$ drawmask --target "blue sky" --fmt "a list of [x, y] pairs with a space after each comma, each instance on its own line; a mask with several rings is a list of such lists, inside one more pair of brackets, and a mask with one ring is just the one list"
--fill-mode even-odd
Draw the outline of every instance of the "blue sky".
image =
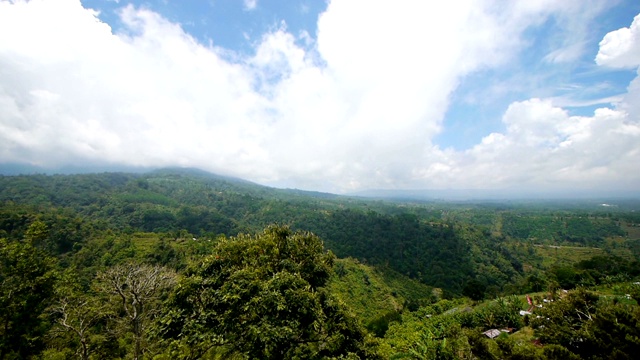
[[88, 0], [81, 3], [86, 7], [100, 10], [99, 18], [108, 23], [115, 29], [120, 29], [122, 25], [117, 14], [118, 10], [128, 4], [149, 9], [160, 14], [170, 21], [181, 24], [184, 30], [206, 45], [211, 42], [216, 46], [249, 55], [253, 52], [255, 43], [259, 42], [262, 35], [279, 26], [284, 21], [289, 31], [296, 34], [304, 30], [311, 35], [316, 34], [318, 17], [327, 7], [327, 3], [322, 0], [286, 1], [260, 1], [250, 2], [239, 0], [194, 0], [172, 1], [159, 0], [145, 1], [132, 1]]
[[378, 188], [403, 189], [503, 189], [537, 191], [572, 189], [640, 191], [640, 121], [638, 71], [640, 59], [640, 2], [633, 0], [547, 0], [506, 2], [460, 0], [450, 4], [416, 1], [151, 0], [147, 1], [105, 0], [0, 0], [0, 93], [0, 167], [24, 163], [51, 169], [62, 167], [128, 167], [193, 166], [270, 185], [339, 192]]
[[[635, 75], [633, 71], [628, 70], [603, 72], [598, 70], [593, 58], [603, 34], [627, 26], [640, 11], [640, 2], [627, 0], [604, 9], [584, 40], [586, 44], [583, 56], [568, 64], [554, 64], [543, 60], [554, 48], [554, 32], [558, 29], [553, 19], [528, 30], [525, 38], [532, 43], [522, 55], [520, 61], [505, 65], [499, 69], [479, 72], [464, 79], [452, 96], [452, 102], [444, 119], [443, 130], [435, 140], [438, 145], [463, 150], [477, 143], [489, 132], [505, 130], [499, 118], [511, 101], [533, 97], [569, 96], [576, 102], [600, 99], [622, 94]], [[173, 22], [181, 24], [186, 31], [205, 44], [209, 43], [248, 56], [254, 52], [254, 47], [264, 34], [285, 24], [288, 31], [295, 35], [305, 31], [311, 37], [316, 37], [318, 16], [327, 9], [327, 1], [259, 1], [249, 2], [237, 0], [133, 1], [88, 0], [81, 2], [87, 7], [100, 10], [99, 18], [108, 23], [117, 31], [122, 26], [117, 15], [118, 9], [127, 4], [151, 9]], [[485, 97], [480, 104], [474, 94], [482, 93], [487, 86], [519, 80], [523, 81], [535, 73], [535, 83], [527, 85], [496, 98]], [[580, 105], [566, 107], [573, 115], [590, 115], [600, 104], [584, 106]], [[597, 92], [587, 90], [595, 86], [599, 88]]]
[[[588, 105], [582, 104], [623, 94], [631, 80], [637, 75], [628, 69], [618, 70], [608, 69], [604, 71], [595, 64], [594, 58], [598, 51], [598, 43], [606, 33], [627, 26], [640, 11], [640, 1], [624, 1], [604, 11], [592, 24], [593, 28], [585, 35], [584, 53], [573, 61], [566, 63], [556, 63], [545, 61], [545, 57], [554, 50], [554, 34], [558, 26], [551, 20], [529, 30], [526, 37], [531, 43], [516, 61], [501, 68], [475, 74], [465, 79], [453, 95], [453, 102], [445, 119], [445, 129], [438, 139], [441, 146], [452, 146], [458, 149], [463, 149], [480, 141], [487, 131], [504, 131], [504, 127], [500, 120], [501, 115], [511, 102], [533, 97], [545, 98], [564, 97], [571, 101], [572, 106], [563, 106], [573, 115], [589, 116], [603, 103]], [[509, 86], [510, 91], [498, 97], [484, 96], [481, 103], [469, 101], [491, 84], [518, 82], [515, 86]], [[467, 119], [478, 119], [471, 122]]]

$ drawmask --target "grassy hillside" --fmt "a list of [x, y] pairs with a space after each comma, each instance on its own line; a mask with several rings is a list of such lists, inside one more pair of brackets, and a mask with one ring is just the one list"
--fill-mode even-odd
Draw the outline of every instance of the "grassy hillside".
[[586, 260], [599, 255], [604, 255], [604, 250], [600, 248], [588, 247], [565, 246], [547, 245], [535, 245], [536, 252], [543, 260], [542, 264], [545, 268], [554, 265], [572, 265], [581, 261]]
[[358, 317], [363, 325], [378, 336], [382, 337], [391, 322], [400, 320], [400, 314], [411, 307], [417, 308], [418, 304], [427, 304], [437, 301], [437, 291], [432, 288], [389, 269], [380, 270], [367, 266], [352, 258], [337, 260], [334, 266], [334, 272], [327, 288], [350, 307]]

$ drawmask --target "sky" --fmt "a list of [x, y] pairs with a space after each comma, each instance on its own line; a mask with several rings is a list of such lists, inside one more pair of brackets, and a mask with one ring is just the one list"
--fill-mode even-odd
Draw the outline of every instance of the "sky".
[[640, 2], [636, 0], [458, 0], [454, 1], [362, 0], [145, 0], [0, 0], [0, 170], [21, 164], [47, 169], [74, 168], [121, 168], [192, 167], [272, 186], [345, 193], [369, 189], [458, 189], [528, 191], [622, 191], [640, 193]]

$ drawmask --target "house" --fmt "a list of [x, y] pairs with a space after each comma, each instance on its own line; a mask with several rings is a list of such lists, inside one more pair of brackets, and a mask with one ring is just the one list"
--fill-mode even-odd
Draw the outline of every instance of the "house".
[[498, 336], [502, 333], [500, 330], [496, 329], [491, 329], [484, 332], [483, 333], [483, 334], [492, 339]]

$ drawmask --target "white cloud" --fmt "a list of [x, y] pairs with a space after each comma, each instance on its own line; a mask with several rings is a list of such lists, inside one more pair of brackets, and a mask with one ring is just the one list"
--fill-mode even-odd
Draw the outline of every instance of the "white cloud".
[[[596, 58], [596, 62], [600, 65], [608, 67], [619, 68], [636, 68], [636, 77], [629, 85], [626, 93], [621, 96], [623, 98], [616, 105], [616, 109], [623, 111], [629, 115], [629, 121], [635, 125], [640, 125], [640, 14], [634, 18], [630, 27], [621, 29], [608, 33], [604, 38], [600, 44], [600, 49]], [[640, 144], [634, 147], [636, 153], [640, 153]]]
[[586, 41], [580, 41], [552, 51], [546, 55], [544, 59], [549, 62], [554, 63], [567, 63], [575, 61], [579, 59], [582, 55], [585, 49]]
[[243, 0], [245, 10], [255, 10], [257, 6], [258, 0]]
[[[459, 161], [471, 162], [469, 177], [481, 176], [487, 187], [506, 187], [517, 185], [526, 188], [588, 188], [596, 186], [600, 187], [608, 183], [617, 183], [629, 187], [637, 184], [638, 179], [631, 175], [640, 159], [637, 145], [640, 141], [640, 126], [629, 118], [625, 112], [604, 108], [596, 110], [593, 117], [569, 116], [565, 110], [555, 107], [548, 100], [533, 99], [512, 104], [504, 115], [503, 121], [508, 129], [502, 134], [492, 134], [484, 138], [482, 143], [465, 152]], [[488, 167], [492, 172], [485, 171]]]
[[[640, 90], [640, 75], [630, 85], [626, 94], [605, 99], [595, 99], [593, 104], [614, 103], [616, 108], [601, 108], [596, 110], [592, 116], [570, 116], [567, 111], [553, 104], [575, 105], [575, 101], [563, 99], [532, 99], [511, 104], [502, 119], [507, 131], [500, 133], [493, 133], [483, 138], [481, 143], [464, 152], [445, 152], [448, 161], [442, 165], [425, 167], [416, 173], [417, 177], [441, 187], [461, 187], [470, 184], [480, 188], [562, 189], [570, 191], [580, 189], [638, 190], [640, 183], [637, 167], [640, 162]], [[599, 65], [614, 67], [638, 67], [640, 63], [640, 47], [638, 40], [640, 16], [636, 16], [630, 28], [624, 28], [607, 34], [602, 41], [596, 61]]]
[[625, 27], [607, 34], [600, 43], [600, 48], [596, 58], [596, 63], [605, 66], [623, 68], [636, 68], [640, 63], [640, 14], [634, 18], [630, 27]]
[[[109, 27], [95, 19], [95, 13], [82, 9], [77, 1], [0, 2], [0, 33], [0, 60], [4, 68], [0, 97], [13, 111], [2, 116], [2, 153], [10, 155], [33, 150], [31, 143], [37, 143], [40, 150], [30, 161], [46, 165], [57, 165], [65, 161], [100, 160], [133, 165], [201, 164], [211, 169], [220, 169], [234, 163], [238, 157], [255, 147], [253, 133], [261, 133], [259, 121], [249, 121], [260, 108], [261, 97], [252, 91], [252, 76], [241, 66], [224, 61], [216, 49], [201, 46], [176, 26], [149, 11], [125, 7], [120, 15], [134, 35], [113, 35]], [[260, 151], [251, 156], [259, 163]]]
[[527, 45], [522, 33], [552, 16], [579, 14], [581, 1], [500, 2], [468, 0], [454, 3], [394, 1], [332, 1], [319, 20], [316, 43], [306, 34], [295, 37], [283, 25], [264, 35], [252, 57], [228, 56], [228, 50], [202, 45], [180, 27], [153, 12], [129, 6], [121, 9], [122, 33], [115, 33], [77, 0], [0, 1], [0, 162], [24, 161], [50, 166], [92, 161], [149, 166], [178, 165], [193, 166], [259, 181], [338, 191], [362, 188], [499, 187], [520, 183], [535, 187], [578, 184], [601, 186], [609, 181], [638, 183], [638, 177], [625, 172], [638, 163], [637, 110], [631, 109], [599, 110], [592, 118], [572, 117], [546, 100], [531, 100], [514, 103], [503, 117], [507, 132], [488, 135], [478, 145], [464, 152], [438, 148], [431, 141], [441, 130], [450, 95], [466, 75], [485, 69], [495, 69], [513, 60]]
[[463, 188], [472, 183], [475, 188], [496, 189], [513, 188], [523, 190], [565, 190], [570, 191], [596, 189], [623, 190], [637, 189], [638, 178], [635, 174], [637, 165], [640, 161], [640, 152], [637, 145], [640, 141], [640, 125], [630, 119], [625, 112], [604, 108], [596, 110], [592, 117], [569, 116], [565, 110], [555, 107], [548, 100], [532, 99], [526, 101], [513, 103], [506, 112], [503, 119], [507, 129], [504, 133], [493, 133], [483, 138], [481, 143], [464, 152], [445, 152], [439, 156], [447, 161], [432, 164], [415, 173], [416, 177], [442, 188]]
[[544, 58], [545, 61], [552, 63], [562, 63], [569, 64], [580, 60], [588, 47], [589, 40], [594, 36], [593, 30], [594, 28], [593, 23], [594, 19], [606, 9], [615, 5], [620, 1], [616, 0], [608, 1], [592, 0], [587, 0], [579, 2], [570, 1], [566, 2], [559, 2], [553, 5], [558, 10], [553, 15], [553, 21], [556, 28], [554, 32], [547, 35], [550, 46], [549, 52]]

